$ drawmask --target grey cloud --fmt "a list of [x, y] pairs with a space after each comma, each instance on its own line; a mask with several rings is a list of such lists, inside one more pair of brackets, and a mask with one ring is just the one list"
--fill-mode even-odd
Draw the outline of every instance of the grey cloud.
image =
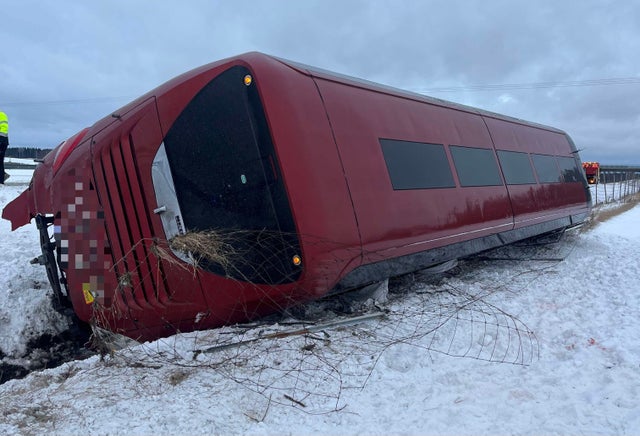
[[[7, 17], [0, 33], [7, 48], [0, 69], [0, 106], [10, 115], [12, 144], [52, 146], [134, 98], [178, 74], [208, 62], [248, 51], [256, 50], [397, 87], [421, 92], [436, 87], [462, 87], [477, 84], [563, 82], [616, 77], [640, 77], [640, 62], [636, 55], [640, 50], [640, 3], [590, 0], [579, 2], [536, 1], [418, 0], [249, 0], [242, 2], [199, 0], [179, 3], [162, 0], [112, 0], [108, 2], [70, 2], [61, 7], [56, 3], [25, 0], [3, 5]], [[563, 128], [580, 142], [586, 160], [634, 161], [640, 164], [637, 148], [640, 85], [627, 85], [438, 93], [431, 95]]]

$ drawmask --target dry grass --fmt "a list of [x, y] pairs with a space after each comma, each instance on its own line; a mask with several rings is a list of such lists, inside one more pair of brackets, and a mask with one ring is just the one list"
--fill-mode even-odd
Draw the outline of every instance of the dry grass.
[[231, 270], [230, 259], [234, 258], [235, 250], [230, 242], [234, 235], [211, 230], [212, 231], [197, 231], [175, 236], [169, 241], [169, 247], [173, 250], [187, 254], [192, 260], [196, 268], [203, 260], [221, 265], [225, 271]]
[[583, 227], [583, 231], [587, 231], [593, 229], [599, 224], [624, 213], [632, 209], [640, 203], [640, 194], [635, 194], [624, 199], [624, 202], [618, 203], [614, 206], [607, 204], [597, 206], [593, 210], [589, 222]]

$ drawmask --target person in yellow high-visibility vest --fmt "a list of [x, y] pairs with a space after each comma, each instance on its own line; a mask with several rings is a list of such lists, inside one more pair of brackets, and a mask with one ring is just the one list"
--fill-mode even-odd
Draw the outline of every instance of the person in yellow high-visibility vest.
[[8, 120], [7, 116], [4, 112], [0, 111], [0, 184], [4, 184], [6, 176], [4, 169], [4, 163], [5, 153], [8, 147], [9, 142], [8, 137]]

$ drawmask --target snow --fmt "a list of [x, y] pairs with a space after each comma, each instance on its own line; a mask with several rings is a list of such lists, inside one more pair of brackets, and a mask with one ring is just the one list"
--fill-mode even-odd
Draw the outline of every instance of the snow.
[[[390, 281], [388, 295], [375, 303], [370, 299], [361, 304], [376, 317], [356, 323], [325, 328], [306, 334], [281, 335], [302, 328], [285, 321], [254, 326], [236, 326], [175, 336], [68, 363], [0, 384], [0, 434], [99, 435], [247, 434], [375, 434], [640, 434], [640, 264], [640, 205], [586, 231], [571, 231], [558, 244], [509, 247], [461, 262], [453, 271], [440, 275], [413, 275]], [[50, 309], [47, 300], [48, 285], [43, 267], [29, 265], [29, 260], [39, 254], [36, 227], [28, 226], [11, 233], [9, 222], [0, 221], [0, 261], [4, 279], [0, 285], [0, 348], [8, 360], [18, 361], [30, 337], [46, 332], [55, 333], [65, 328], [65, 320]], [[0, 188], [0, 208], [27, 187], [14, 169], [8, 185]], [[306, 314], [330, 320], [344, 318], [320, 303], [309, 307]], [[379, 317], [376, 306], [386, 310]], [[242, 340], [244, 344], [221, 347]]]
[[[16, 185], [22, 187], [16, 191], [18, 192], [22, 192], [31, 179], [33, 173], [33, 169], [9, 169], [5, 170], [10, 176], [10, 177], [6, 182], [7, 185], [15, 186]], [[14, 158], [5, 160], [6, 163], [12, 161], [16, 163], [33, 164], [33, 160], [22, 159], [18, 159]], [[7, 193], [2, 195], [3, 201], [7, 194], [13, 193], [15, 198], [16, 193], [7, 191]], [[3, 203], [3, 207], [7, 202], [11, 200], [11, 198], [7, 198], [7, 200]]]
[[[35, 160], [31, 158], [21, 158], [9, 157], [5, 157], [5, 161], [4, 159], [5, 164], [15, 163], [16, 164], [35, 166], [37, 164]], [[23, 173], [24, 174], [32, 174], [32, 171], [27, 172]], [[11, 175], [14, 170], [10, 170], [8, 171]]]

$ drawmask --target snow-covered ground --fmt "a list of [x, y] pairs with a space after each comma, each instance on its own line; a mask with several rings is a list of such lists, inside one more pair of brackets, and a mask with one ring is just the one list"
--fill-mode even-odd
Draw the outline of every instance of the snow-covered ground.
[[[21, 158], [9, 157], [5, 157], [5, 158], [4, 162], [6, 166], [11, 166], [11, 164], [17, 164], [23, 166], [36, 167], [37, 163], [34, 159], [30, 158]], [[12, 170], [9, 170], [8, 173], [11, 174]], [[27, 174], [26, 172], [23, 174]]]
[[[6, 184], [14, 186], [20, 186], [23, 188], [18, 190], [13, 194], [17, 195], [17, 193], [22, 192], [26, 187], [31, 179], [33, 173], [33, 169], [8, 169], [4, 171], [10, 175], [6, 182]], [[34, 164], [34, 160], [11, 158], [6, 158], [5, 163], [11, 162], [23, 164], [30, 165]], [[8, 191], [7, 194], [11, 194]], [[6, 204], [7, 200], [3, 205]]]
[[[255, 326], [239, 326], [181, 335], [130, 347], [104, 356], [69, 362], [57, 368], [34, 372], [25, 378], [0, 385], [0, 434], [11, 435], [305, 434], [640, 434], [640, 205], [588, 231], [572, 231], [561, 241], [552, 245], [507, 247], [460, 263], [454, 270], [440, 276], [414, 275], [390, 281], [388, 301], [377, 305], [361, 304], [373, 318], [355, 324], [323, 328], [309, 333], [269, 338], [270, 333], [296, 331], [302, 326], [285, 322]], [[49, 308], [46, 297], [48, 286], [44, 268], [28, 264], [38, 253], [38, 241], [34, 225], [10, 233], [8, 221], [0, 224], [0, 263], [3, 279], [0, 283], [0, 345], [6, 361], [18, 357], [32, 335], [64, 329], [65, 321]], [[26, 187], [15, 171], [7, 186], [0, 187], [0, 209]], [[312, 305], [307, 311], [324, 319], [342, 319], [326, 305]], [[234, 346], [220, 346], [245, 340]]]

